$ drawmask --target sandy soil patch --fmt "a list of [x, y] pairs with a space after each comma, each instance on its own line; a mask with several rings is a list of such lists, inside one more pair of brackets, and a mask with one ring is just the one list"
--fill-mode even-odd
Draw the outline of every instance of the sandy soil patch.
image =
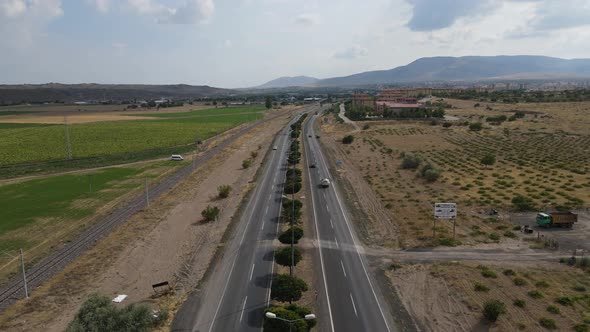
[[[129, 221], [47, 284], [36, 290], [32, 298], [27, 303], [21, 302], [5, 311], [0, 317], [0, 328], [8, 330], [39, 329], [50, 331], [59, 331], [63, 330], [87, 295], [92, 291], [98, 290], [108, 295], [125, 294], [130, 296], [124, 303], [143, 302], [165, 305], [172, 311], [181, 303], [186, 291], [194, 288], [202, 277], [237, 206], [249, 187], [248, 181], [252, 178], [262, 159], [262, 153], [256, 158], [255, 166], [245, 170], [241, 170], [241, 161], [250, 157], [250, 152], [269, 145], [273, 135], [287, 122], [287, 116], [265, 124], [244, 136], [177, 187], [152, 204], [149, 209], [132, 217]], [[174, 292], [162, 298], [153, 299], [151, 284], [165, 280], [171, 282]], [[202, 223], [200, 212], [208, 205], [217, 205], [222, 211], [219, 221], [212, 223]], [[216, 200], [217, 186], [222, 184], [229, 184], [234, 188], [228, 199]]]

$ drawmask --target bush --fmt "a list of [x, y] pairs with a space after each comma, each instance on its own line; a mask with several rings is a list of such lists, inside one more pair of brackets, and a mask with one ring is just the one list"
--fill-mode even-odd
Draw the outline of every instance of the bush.
[[574, 331], [577, 332], [588, 332], [589, 330], [588, 325], [584, 324], [579, 324], [574, 326]]
[[523, 195], [515, 195], [517, 196], [513, 197], [511, 201], [515, 208], [519, 211], [534, 211], [535, 207], [533, 202], [530, 198], [522, 196]]
[[509, 269], [507, 269], [503, 271], [503, 274], [507, 276], [513, 276], [517, 274], [513, 271], [515, 270]]
[[245, 159], [247, 160], [243, 160], [242, 165], [243, 169], [245, 169], [249, 168], [252, 164], [252, 160], [250, 159]]
[[301, 190], [302, 184], [299, 180], [298, 182], [287, 181], [285, 184], [284, 193], [287, 194], [294, 194], [300, 191]]
[[560, 304], [564, 306], [572, 306], [574, 303], [574, 299], [571, 298], [566, 296], [563, 296], [556, 298], [555, 301]]
[[208, 205], [201, 213], [201, 214], [205, 221], [211, 221], [215, 220], [218, 216], [220, 212], [220, 209], [217, 207]]
[[552, 319], [546, 318], [543, 318], [539, 319], [539, 324], [543, 327], [549, 329], [556, 329], [557, 327], [555, 321]]
[[489, 300], [484, 303], [484, 305], [483, 314], [486, 319], [491, 322], [495, 322], [501, 314], [505, 313], [506, 309], [504, 303], [498, 300]]
[[587, 288], [583, 285], [581, 284], [577, 284], [573, 286], [572, 289], [579, 292], [586, 292]]
[[438, 241], [439, 245], [444, 246], [454, 247], [461, 244], [461, 242], [455, 239], [449, 238], [443, 237], [445, 238], [440, 238]]
[[275, 300], [283, 302], [294, 301], [298, 301], [301, 297], [303, 292], [308, 290], [308, 287], [304, 280], [284, 274], [280, 274], [275, 276], [272, 282], [271, 291], [271, 298]]
[[405, 169], [414, 169], [418, 168], [421, 162], [421, 158], [419, 156], [411, 154], [405, 154], [402, 161], [402, 168]]
[[481, 271], [481, 275], [486, 278], [497, 278], [497, 274], [493, 271], [488, 269], [485, 269]]
[[543, 280], [536, 282], [535, 285], [536, 287], [543, 288], [548, 288], [550, 286], [548, 282]]
[[354, 136], [350, 135], [345, 136], [342, 140], [342, 143], [345, 144], [351, 144], [354, 140]]
[[480, 292], [487, 292], [489, 291], [489, 287], [486, 286], [478, 282], [477, 281], [474, 285], [474, 290]]
[[284, 232], [280, 234], [279, 239], [280, 242], [286, 244], [291, 244], [292, 239], [294, 239], [294, 244], [297, 244], [299, 240], [303, 237], [303, 229], [299, 227], [295, 226], [293, 227], [288, 229]]
[[506, 231], [502, 234], [506, 237], [511, 238], [516, 238], [517, 236], [514, 232], [510, 231]]
[[483, 127], [482, 123], [472, 123], [469, 125], [469, 129], [472, 131], [480, 131], [484, 128]]
[[427, 180], [429, 182], [433, 182], [437, 180], [440, 176], [441, 172], [439, 169], [435, 168], [430, 164], [426, 164], [423, 168], [421, 172], [421, 176]]
[[531, 297], [537, 299], [539, 299], [543, 297], [543, 294], [540, 292], [536, 290], [531, 290], [533, 291], [529, 291], [528, 294]]
[[560, 314], [560, 309], [557, 307], [553, 305], [548, 305], [550, 306], [547, 306], [546, 310], [551, 313], [556, 314]]
[[525, 300], [519, 299], [515, 299], [517, 300], [514, 300], [513, 304], [518, 307], [523, 308], [527, 305], [526, 304]]
[[[275, 253], [275, 260], [277, 264], [284, 266], [291, 266], [292, 254], [292, 252], [291, 247], [286, 247], [279, 250]], [[294, 247], [293, 254], [293, 258], [294, 260], [293, 265], [296, 266], [298, 262], [302, 259], [302, 255], [300, 250], [296, 247]]]
[[229, 195], [232, 189], [232, 187], [228, 185], [220, 185], [218, 188], [218, 197], [221, 198], [227, 198]]
[[144, 305], [138, 305], [132, 304], [120, 309], [116, 307], [108, 297], [95, 293], [87, 299], [77, 313], [74, 319], [67, 325], [66, 332], [106, 331], [150, 331], [159, 321], [158, 317], [154, 317], [150, 309]]
[[518, 286], [523, 286], [527, 284], [527, 281], [524, 279], [519, 277], [515, 277], [513, 280], [513, 283]]
[[452, 126], [452, 123], [448, 122], [445, 122], [441, 125], [445, 128], [448, 128]]
[[254, 159], [258, 156], [258, 152], [254, 151], [253, 150], [250, 154], [252, 159]]
[[492, 154], [489, 153], [485, 155], [480, 159], [480, 162], [484, 165], [488, 166], [493, 165], [496, 161], [496, 157]]
[[490, 233], [488, 237], [491, 239], [489, 240], [495, 241], [499, 241], [500, 239], [500, 235], [497, 233]]
[[301, 181], [302, 177], [302, 173], [301, 169], [295, 168], [289, 168], [286, 173], [286, 179], [291, 180], [292, 180], [294, 177], [296, 181]]

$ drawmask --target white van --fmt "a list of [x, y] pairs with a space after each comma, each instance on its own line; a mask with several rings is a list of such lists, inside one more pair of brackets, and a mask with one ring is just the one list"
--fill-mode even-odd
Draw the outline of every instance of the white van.
[[180, 155], [172, 155], [169, 160], [174, 161], [182, 161], [185, 159]]

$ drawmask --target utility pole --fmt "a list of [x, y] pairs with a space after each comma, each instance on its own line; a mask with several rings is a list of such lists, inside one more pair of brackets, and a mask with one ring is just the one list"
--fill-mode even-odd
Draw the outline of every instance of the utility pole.
[[24, 254], [22, 248], [20, 250], [21, 257], [22, 273], [23, 277], [25, 294], [26, 298], [28, 298], [28, 289], [26, 275], [25, 271], [24, 258]]
[[72, 159], [71, 147], [70, 140], [69, 130], [67, 120], [67, 115], [64, 115], [65, 134], [65, 139], [67, 155], [67, 159], [70, 160]]

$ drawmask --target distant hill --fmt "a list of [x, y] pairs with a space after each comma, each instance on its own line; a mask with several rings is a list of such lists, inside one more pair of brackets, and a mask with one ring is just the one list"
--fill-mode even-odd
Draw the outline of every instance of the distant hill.
[[298, 87], [303, 87], [316, 85], [314, 84], [320, 80], [312, 77], [304, 76], [297, 76], [295, 77], [281, 77], [270, 81], [266, 83], [256, 87], [256, 88], [260, 89], [275, 88]]
[[[569, 60], [543, 56], [520, 55], [522, 56], [475, 56], [453, 57], [430, 57], [418, 59], [407, 65], [387, 70], [370, 71], [347, 76], [307, 81], [299, 86], [330, 87], [348, 87], [387, 84], [436, 81], [470, 81], [496, 79], [516, 80], [521, 79], [545, 79], [590, 77], [590, 59], [575, 59]], [[276, 81], [281, 82], [289, 82], [288, 78], [281, 78], [267, 83], [261, 87], [268, 85]], [[297, 85], [291, 81], [288, 85]]]
[[194, 86], [182, 84], [174, 85], [138, 85], [124, 84], [120, 85], [104, 84], [70, 84], [48, 83], [49, 84], [29, 85], [31, 84], [19, 85], [0, 85], [0, 104], [6, 104], [14, 102], [41, 102], [58, 101], [63, 102], [112, 100], [117, 101], [139, 99], [154, 99], [163, 97], [172, 98], [187, 98], [223, 95], [234, 93], [236, 91], [225, 89], [217, 88], [206, 86]]

